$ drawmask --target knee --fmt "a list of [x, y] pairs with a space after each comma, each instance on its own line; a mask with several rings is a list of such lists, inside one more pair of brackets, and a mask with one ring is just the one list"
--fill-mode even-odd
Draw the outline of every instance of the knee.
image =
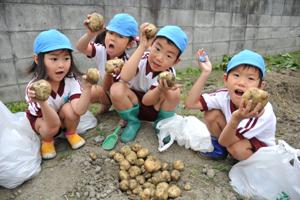
[[225, 118], [221, 110], [216, 109], [212, 109], [214, 110], [206, 111], [204, 114], [204, 120], [206, 123], [207, 124], [216, 123], [216, 122], [224, 124], [225, 122]]
[[179, 104], [180, 102], [180, 90], [179, 88], [175, 90], [169, 90], [166, 96], [166, 100], [169, 102], [171, 102], [175, 104]]
[[118, 82], [117, 82], [113, 84], [110, 89], [110, 97], [112, 101], [119, 100], [124, 98], [125, 92], [127, 88], [127, 87], [124, 83]]

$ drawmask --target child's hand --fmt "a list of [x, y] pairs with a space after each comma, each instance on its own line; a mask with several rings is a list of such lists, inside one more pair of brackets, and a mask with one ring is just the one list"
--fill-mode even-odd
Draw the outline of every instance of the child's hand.
[[169, 90], [175, 90], [179, 88], [180, 88], [181, 85], [177, 84], [173, 85], [175, 86], [169, 87], [167, 81], [168, 80], [160, 79], [159, 82], [158, 88], [161, 92], [165, 92]]
[[148, 27], [149, 23], [143, 23], [142, 25], [141, 23], [140, 30], [139, 45], [143, 45], [145, 48], [146, 49], [150, 47], [154, 39], [155, 38], [150, 38], [148, 39], [146, 35], [147, 25]]
[[255, 117], [255, 118], [259, 117], [264, 113], [264, 109], [262, 108], [262, 104], [260, 103], [257, 104], [253, 110], [251, 109], [252, 101], [253, 100], [248, 101], [247, 105], [245, 102], [246, 101], [242, 99], [241, 103], [240, 104], [239, 109], [234, 112], [233, 115], [234, 118], [240, 121], [244, 119], [249, 118]]
[[87, 31], [88, 34], [94, 36], [96, 36], [105, 30], [105, 25], [104, 23], [103, 28], [98, 31], [94, 32], [92, 31], [88, 25], [90, 21], [91, 15], [92, 14], [88, 14], [86, 19], [84, 20], [83, 25], [86, 27]]
[[84, 89], [91, 89], [92, 85], [88, 80], [87, 82], [87, 77], [88, 76], [84, 75], [82, 77], [82, 85]]
[[30, 85], [27, 91], [27, 96], [29, 97], [30, 101], [40, 103], [38, 104], [42, 104], [42, 103], [47, 101], [48, 100], [42, 101], [37, 99], [36, 96], [36, 92], [32, 89], [31, 85]]
[[204, 49], [199, 49], [197, 53], [197, 58], [198, 64], [200, 68], [202, 71], [203, 72], [209, 72], [209, 74], [212, 70], [212, 66], [207, 54]]

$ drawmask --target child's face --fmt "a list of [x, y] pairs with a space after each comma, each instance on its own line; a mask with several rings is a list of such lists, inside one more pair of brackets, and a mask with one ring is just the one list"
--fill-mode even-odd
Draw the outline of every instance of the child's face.
[[65, 75], [66, 76], [70, 69], [71, 63], [71, 57], [68, 51], [64, 50], [57, 50], [45, 54], [44, 59], [44, 63], [46, 67], [47, 73], [50, 81], [59, 82], [64, 79]]
[[230, 98], [233, 103], [236, 107], [239, 107], [241, 101], [241, 97], [246, 90], [251, 87], [255, 87], [260, 88], [262, 87], [262, 83], [259, 74], [259, 69], [258, 69], [254, 67], [241, 65], [233, 69], [227, 74], [224, 75], [224, 82], [229, 92]]
[[110, 59], [121, 56], [125, 51], [126, 49], [130, 47], [129, 38], [118, 34], [118, 33], [107, 31], [105, 38], [105, 45], [108, 56], [109, 54]]
[[178, 57], [179, 51], [179, 49], [174, 45], [168, 42], [166, 39], [162, 38], [157, 38], [153, 43], [150, 49], [148, 60], [152, 70], [155, 71], [159, 72], [160, 71], [164, 71], [171, 67], [175, 65], [180, 61]]

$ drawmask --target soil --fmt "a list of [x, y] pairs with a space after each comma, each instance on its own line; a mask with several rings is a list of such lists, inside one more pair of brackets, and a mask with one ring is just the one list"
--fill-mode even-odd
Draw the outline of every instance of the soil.
[[[0, 187], [0, 200], [26, 200], [30, 199], [35, 200], [78, 200], [76, 199], [89, 200], [108, 199], [112, 200], [131, 199], [138, 199], [137, 197], [131, 196], [121, 192], [118, 188], [118, 164], [108, 156], [109, 152], [102, 149], [100, 143], [94, 140], [101, 133], [107, 135], [113, 131], [119, 119], [115, 111], [109, 111], [108, 113], [97, 116], [98, 122], [97, 128], [91, 130], [84, 136], [87, 141], [86, 145], [82, 148], [78, 150], [72, 150], [64, 139], [57, 139], [56, 144], [58, 154], [56, 158], [42, 163], [42, 169], [38, 176], [11, 190]], [[234, 163], [231, 158], [221, 161], [216, 161], [206, 160], [198, 156], [197, 152], [192, 151], [179, 146], [175, 143], [166, 151], [161, 153], [157, 151], [158, 143], [157, 138], [151, 124], [147, 122], [142, 122], [142, 127], [135, 141], [149, 149], [151, 153], [162, 161], [170, 163], [176, 160], [183, 160], [185, 164], [185, 168], [181, 175], [181, 179], [177, 184], [182, 187], [186, 183], [191, 184], [191, 190], [187, 191], [183, 191], [181, 196], [176, 199], [209, 199], [213, 200], [222, 199], [242, 199], [232, 188], [227, 174]], [[295, 148], [300, 148], [300, 70], [293, 71], [289, 71], [273, 72], [269, 72], [266, 79], [268, 83], [266, 90], [271, 94], [270, 102], [272, 103], [274, 111], [277, 117], [277, 139], [283, 139]], [[221, 73], [211, 80], [207, 86], [207, 90], [215, 90], [219, 85]], [[125, 145], [119, 142], [116, 148], [118, 150]], [[94, 161], [89, 154], [95, 153], [97, 158]], [[184, 114], [188, 113], [179, 109], [178, 114]]]

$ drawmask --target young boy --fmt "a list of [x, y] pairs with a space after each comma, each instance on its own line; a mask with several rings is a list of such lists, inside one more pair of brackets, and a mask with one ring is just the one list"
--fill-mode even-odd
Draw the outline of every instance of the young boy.
[[250, 50], [244, 50], [233, 56], [227, 66], [226, 72], [224, 75], [224, 83], [226, 87], [210, 94], [202, 94], [204, 85], [208, 77], [212, 70], [212, 66], [207, 55], [203, 50], [198, 50], [198, 56], [205, 56], [205, 62], [198, 61], [200, 67], [202, 71], [200, 76], [191, 89], [185, 103], [186, 108], [190, 108], [199, 109], [205, 112], [204, 119], [207, 126], [212, 136], [212, 142], [214, 146], [214, 151], [207, 153], [201, 153], [202, 156], [214, 159], [226, 159], [228, 151], [234, 159], [241, 160], [245, 160], [261, 147], [266, 146], [275, 145], [275, 139], [276, 119], [271, 105], [269, 101], [263, 110], [260, 103], [252, 110], [250, 110], [251, 104], [251, 100], [246, 106], [241, 97], [246, 90], [251, 87], [264, 88], [266, 82], [262, 79], [265, 77], [265, 64], [262, 56]]
[[145, 32], [149, 23], [145, 23], [140, 26], [140, 44], [136, 50], [125, 64], [120, 75], [121, 81], [113, 84], [110, 91], [110, 95], [113, 105], [118, 112], [121, 118], [127, 121], [128, 123], [121, 136], [121, 142], [128, 142], [134, 140], [140, 127], [140, 120], [155, 121], [154, 128], [159, 120], [173, 116], [176, 108], [180, 101], [180, 89], [175, 86], [170, 88], [165, 81], [160, 80], [159, 83], [157, 78], [159, 73], [165, 71], [169, 71], [175, 75], [175, 70], [173, 67], [180, 61], [179, 57], [187, 47], [188, 41], [186, 34], [177, 26], [165, 26], [157, 33], [155, 39], [147, 39]]

